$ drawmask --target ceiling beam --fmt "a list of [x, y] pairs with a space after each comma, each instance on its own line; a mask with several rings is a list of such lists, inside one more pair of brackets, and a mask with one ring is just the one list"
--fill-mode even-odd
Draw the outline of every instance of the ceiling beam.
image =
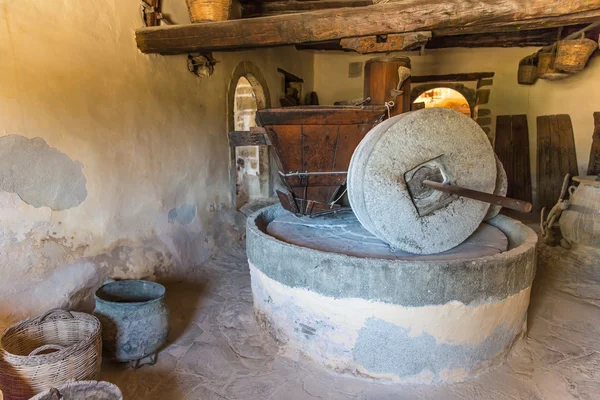
[[[471, 34], [447, 36], [435, 36], [429, 40], [425, 46], [428, 49], [454, 48], [458, 47], [471, 48], [496, 47], [539, 47], [553, 44], [557, 39], [558, 28], [547, 28], [534, 30], [477, 34]], [[295, 46], [299, 50], [340, 50], [350, 51], [343, 48], [340, 40], [315, 43], [301, 44]], [[563, 37], [572, 33], [578, 31], [587, 26], [587, 24], [579, 25], [565, 26], [562, 32]], [[598, 40], [600, 29], [594, 29], [585, 33], [585, 36], [594, 40]]]
[[[468, 34], [448, 36], [434, 36], [426, 45], [426, 49], [433, 49], [463, 47], [471, 48], [486, 47], [539, 47], [553, 44], [557, 39], [558, 27], [533, 30], [505, 32], [491, 32], [483, 34]], [[563, 38], [570, 33], [578, 31], [588, 25], [583, 25], [575, 25], [563, 27], [562, 36]], [[586, 37], [598, 40], [598, 29], [586, 33]]]
[[454, 82], [475, 81], [482, 79], [486, 79], [493, 78], [496, 74], [493, 72], [476, 72], [472, 73], [463, 73], [451, 74], [439, 75], [417, 76], [411, 76], [411, 83], [423, 83], [444, 81], [446, 82], [450, 81]]
[[304, 12], [318, 10], [335, 8], [368, 6], [373, 5], [373, 0], [300, 0], [281, 0], [277, 1], [262, 1], [242, 2], [242, 17], [247, 18]]
[[340, 40], [340, 46], [345, 50], [352, 50], [362, 54], [379, 53], [383, 52], [402, 51], [408, 51], [413, 50], [425, 45], [430, 40], [432, 36], [431, 32], [413, 32], [409, 33], [384, 35], [376, 36], [370, 36], [355, 38], [345, 38]]
[[479, 29], [479, 33], [489, 31], [491, 26], [499, 29], [508, 25], [515, 31], [532, 21], [541, 27], [567, 25], [566, 21], [570, 21], [584, 14], [586, 18], [600, 18], [600, 0], [480, 0], [475, 2], [460, 0], [406, 0], [363, 7], [334, 9], [278, 16], [173, 26], [143, 28], [136, 31], [136, 41], [139, 49], [145, 53], [177, 54], [193, 52], [221, 51], [324, 41], [351, 37], [434, 30], [453, 29], [458, 26], [473, 29]]

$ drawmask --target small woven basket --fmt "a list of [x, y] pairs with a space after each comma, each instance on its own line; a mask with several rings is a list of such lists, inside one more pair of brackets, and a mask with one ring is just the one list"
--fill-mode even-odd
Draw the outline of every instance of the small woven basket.
[[566, 78], [570, 75], [555, 68], [554, 65], [555, 52], [553, 48], [553, 51], [549, 52], [539, 53], [538, 58], [538, 74], [539, 78], [547, 80], [558, 80]]
[[588, 60], [594, 51], [598, 48], [598, 43], [595, 41], [582, 36], [580, 39], [568, 40], [562, 40], [558, 42], [557, 50], [554, 65], [557, 69], [568, 72], [578, 72], [584, 69]]
[[534, 84], [538, 78], [538, 67], [539, 66], [535, 65], [534, 57], [528, 57], [524, 59], [519, 63], [518, 72], [518, 84], [530, 85]]
[[56, 388], [49, 389], [31, 398], [30, 400], [55, 400], [59, 399], [66, 400], [82, 400], [86, 399], [93, 400], [123, 400], [122, 394], [119, 388], [112, 383], [100, 381], [81, 381], [79, 382], [71, 382]]
[[54, 309], [39, 317], [27, 319], [8, 328], [0, 338], [0, 387], [7, 399], [13, 400], [26, 399], [46, 389], [59, 386], [71, 380], [86, 380], [95, 379], [100, 369], [101, 361], [101, 325], [96, 317], [83, 313]]
[[224, 21], [229, 19], [230, 15], [232, 0], [186, 0], [186, 2], [191, 22], [196, 23], [220, 21]]

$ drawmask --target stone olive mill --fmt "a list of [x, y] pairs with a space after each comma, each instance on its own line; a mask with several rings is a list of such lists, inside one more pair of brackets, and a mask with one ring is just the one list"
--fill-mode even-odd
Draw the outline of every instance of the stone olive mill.
[[206, 0], [72, 1], [0, 0], [0, 243], [0, 400], [169, 399], [180, 400], [600, 399], [600, 0]]

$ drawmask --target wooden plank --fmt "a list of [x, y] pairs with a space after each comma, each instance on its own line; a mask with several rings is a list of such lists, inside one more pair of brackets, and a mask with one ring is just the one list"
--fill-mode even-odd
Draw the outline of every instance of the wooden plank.
[[397, 51], [405, 51], [421, 47], [426, 44], [431, 37], [431, 32], [416, 32], [404, 34], [392, 34], [383, 36], [370, 36], [354, 38], [347, 38], [341, 39], [340, 44], [343, 49], [348, 50], [352, 50], [362, 54]]
[[474, 72], [472, 73], [442, 74], [440, 75], [431, 75], [411, 76], [411, 83], [418, 83], [441, 82], [450, 82], [473, 81], [477, 81], [483, 79], [493, 78], [495, 74], [494, 72]]
[[[556, 115], [557, 119], [559, 131], [559, 145], [562, 152], [562, 168], [573, 176], [579, 175], [573, 129], [570, 117], [567, 113], [560, 115]], [[558, 189], [559, 193], [562, 186], [562, 180]]]
[[554, 206], [559, 197], [564, 177], [567, 173], [574, 175], [578, 174], [572, 124], [568, 115], [551, 115], [537, 117], [538, 153], [538, 171], [537, 175], [538, 189], [538, 208], [544, 207], [548, 208]]
[[458, 47], [476, 48], [479, 47], [536, 47], [543, 46], [554, 43], [557, 38], [557, 28], [547, 28], [547, 29], [512, 32], [491, 32], [480, 34], [467, 34], [439, 36], [438, 32], [425, 47], [431, 49]]
[[265, 133], [258, 133], [251, 131], [233, 131], [229, 133], [229, 137], [230, 147], [247, 146], [270, 145], [268, 138]]
[[536, 27], [558, 26], [587, 22], [579, 20], [573, 22], [573, 16], [600, 17], [600, 0], [534, 0], [518, 2], [511, 0], [482, 0], [475, 2], [452, 0], [403, 0], [402, 2], [372, 5], [364, 7], [323, 10], [296, 14], [185, 25], [143, 28], [136, 31], [136, 40], [138, 48], [145, 53], [177, 54], [195, 52], [219, 51], [324, 41], [351, 37], [437, 30], [456, 27], [469, 27], [473, 31], [456, 33], [476, 33], [489, 32], [508, 25], [513, 30], [523, 29], [532, 20], [536, 22]]
[[321, 106], [313, 107], [298, 107], [262, 109], [257, 112], [257, 120], [261, 126], [278, 125], [347, 125], [372, 122], [370, 123], [374, 123], [383, 117], [387, 111], [385, 106], [348, 106], [326, 107]]
[[470, 25], [445, 27], [433, 30], [434, 36], [448, 36], [466, 34], [470, 34], [508, 32], [535, 30], [581, 24], [588, 24], [598, 21], [598, 11], [595, 7], [587, 11], [574, 12], [568, 15], [563, 15], [558, 18], [551, 18], [545, 17], [520, 20], [516, 20], [508, 22], [491, 22], [484, 26], [476, 24]]
[[324, 9], [351, 7], [360, 7], [373, 5], [372, 0], [312, 0], [293, 1], [269, 1], [259, 2], [255, 1], [242, 3], [242, 17], [244, 18], [285, 14], [303, 12]]
[[[439, 31], [425, 45], [426, 49], [450, 48], [455, 47], [467, 47], [471, 48], [480, 47], [534, 47], [551, 45], [556, 41], [558, 27], [530, 30], [523, 30], [497, 33], [491, 32], [480, 34], [467, 34], [447, 36], [439, 36]], [[324, 42], [300, 44], [296, 45], [297, 49], [302, 50], [337, 50], [352, 51], [347, 49], [343, 49], [339, 40], [333, 40]], [[563, 36], [579, 30], [587, 26], [589, 24], [578, 24], [563, 27]], [[585, 33], [587, 37], [593, 40], [598, 40], [599, 29], [594, 29]]]
[[594, 129], [592, 137], [592, 145], [590, 150], [590, 154], [587, 173], [589, 175], [596, 175], [600, 174], [600, 112], [593, 112], [594, 124]]
[[158, 26], [158, 20], [157, 15], [160, 11], [161, 5], [161, 0], [145, 0], [145, 4], [146, 3], [149, 10], [153, 9], [153, 12], [144, 13], [143, 15], [146, 26]]
[[531, 202], [532, 194], [531, 187], [529, 141], [528, 128], [526, 115], [502, 115], [497, 117], [496, 122], [496, 129], [495, 150], [498, 157], [503, 164], [507, 175], [508, 185], [507, 196]]
[[513, 184], [512, 190], [509, 183], [508, 193], [508, 197], [513, 197], [530, 202], [532, 201], [531, 169], [530, 168], [530, 155], [529, 136], [527, 115], [513, 115], [511, 121], [512, 125], [511, 130], [512, 155], [513, 161], [511, 174]]

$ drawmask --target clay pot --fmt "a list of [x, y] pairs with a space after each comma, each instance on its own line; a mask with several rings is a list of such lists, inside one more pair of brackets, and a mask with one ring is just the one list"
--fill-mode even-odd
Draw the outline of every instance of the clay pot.
[[573, 193], [570, 198], [570, 204], [567, 210], [563, 211], [559, 223], [562, 235], [573, 244], [585, 245], [600, 248], [600, 181], [595, 181], [596, 176], [579, 176], [572, 179], [580, 183]]

